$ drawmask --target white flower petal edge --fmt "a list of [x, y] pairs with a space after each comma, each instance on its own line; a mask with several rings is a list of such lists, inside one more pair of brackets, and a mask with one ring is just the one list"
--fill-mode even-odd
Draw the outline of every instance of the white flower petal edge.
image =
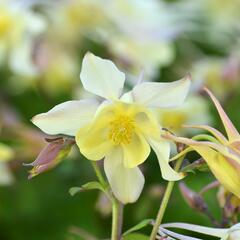
[[[164, 237], [166, 234], [169, 238], [169, 240], [203, 240], [203, 239], [192, 237], [191, 237], [184, 235], [176, 233], [166, 229], [160, 227], [159, 233], [161, 236], [162, 232]], [[170, 238], [170, 236], [173, 237], [175, 238]]]
[[97, 101], [93, 99], [86, 99], [84, 100], [68, 101], [55, 106], [55, 107], [48, 111], [49, 112], [39, 114], [32, 118], [32, 122], [44, 132], [51, 135], [62, 134], [73, 136], [75, 136], [78, 130], [82, 127], [87, 124], [92, 120], [99, 105]]
[[104, 169], [112, 190], [117, 199], [120, 200], [123, 204], [135, 202], [139, 197], [142, 191], [145, 182], [144, 177], [142, 173], [138, 167], [132, 168], [125, 168], [123, 162], [123, 153], [121, 148], [115, 147], [108, 156], [105, 157], [104, 164]]
[[88, 91], [92, 93], [107, 99], [118, 99], [118, 98], [122, 92], [123, 87], [125, 80], [125, 75], [123, 72], [119, 71], [112, 61], [100, 58], [96, 56], [91, 53], [87, 53], [83, 58], [82, 69], [80, 74], [80, 78], [84, 88]]
[[162, 224], [161, 227], [166, 228], [176, 228], [183, 229], [199, 233], [207, 235], [222, 238], [220, 239], [224, 240], [228, 239], [229, 233], [229, 229], [213, 228], [196, 225], [192, 224], [182, 223], [169, 223], [165, 224]]
[[190, 88], [191, 80], [190, 75], [187, 76], [180, 80], [168, 83], [150, 82], [145, 82], [135, 86], [132, 91], [128, 92], [121, 97], [122, 101], [132, 102], [136, 102], [144, 105], [148, 107], [167, 108], [171, 108], [180, 106], [184, 101], [188, 93]]
[[154, 151], [157, 156], [162, 175], [163, 178], [168, 181], [177, 181], [183, 178], [184, 178], [185, 175], [183, 173], [179, 173], [173, 170], [171, 166], [169, 165], [170, 151], [170, 143], [166, 141], [161, 140], [157, 141], [152, 139], [148, 139], [148, 141], [150, 145]]

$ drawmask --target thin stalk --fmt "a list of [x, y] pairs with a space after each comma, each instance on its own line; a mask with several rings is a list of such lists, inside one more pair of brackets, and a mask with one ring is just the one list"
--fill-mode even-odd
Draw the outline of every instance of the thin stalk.
[[108, 185], [108, 184], [104, 177], [98, 164], [96, 161], [91, 161], [92, 166], [99, 181], [102, 185], [103, 187], [107, 187]]
[[118, 201], [113, 195], [109, 189], [109, 185], [102, 173], [100, 168], [97, 162], [93, 161], [91, 161], [93, 168], [97, 177], [99, 181], [106, 191], [105, 193], [106, 193], [108, 197], [112, 204], [112, 225], [111, 240], [120, 240], [121, 238], [122, 232], [123, 212], [123, 204]]
[[[162, 222], [163, 217], [165, 213], [167, 206], [168, 205], [171, 194], [172, 193], [175, 182], [176, 181], [169, 181], [160, 206], [155, 223], [153, 227], [153, 229], [151, 233], [150, 240], [155, 240], [160, 226]], [[185, 156], [183, 156], [177, 161], [175, 166], [174, 169], [175, 171], [179, 171], [179, 170], [181, 166]]]
[[112, 204], [112, 231], [111, 240], [119, 240], [121, 239], [122, 229], [123, 211], [123, 205], [116, 199], [115, 198]]

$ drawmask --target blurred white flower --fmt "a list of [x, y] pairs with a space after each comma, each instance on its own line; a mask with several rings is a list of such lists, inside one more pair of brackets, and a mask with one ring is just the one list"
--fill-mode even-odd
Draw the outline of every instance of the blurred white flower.
[[17, 74], [27, 76], [32, 76], [36, 74], [37, 70], [33, 62], [33, 51], [34, 47], [35, 39], [40, 33], [44, 31], [46, 24], [43, 18], [25, 5], [13, 0], [1, 0], [0, 3], [0, 64], [2, 65], [7, 63], [12, 71]]
[[153, 76], [157, 73], [159, 68], [169, 65], [175, 59], [175, 50], [173, 42], [176, 37], [186, 31], [187, 27], [185, 19], [183, 15], [179, 14], [173, 6], [162, 1], [152, 0], [147, 1], [141, 0], [117, 0], [113, 1], [109, 1], [105, 8], [106, 14], [112, 22], [114, 27], [105, 29], [107, 32], [105, 37], [110, 50], [116, 57], [119, 61], [129, 66], [129, 70], [137, 73], [143, 68], [147, 76]]
[[240, 4], [240, 0], [221, 0], [223, 1], [215, 0], [193, 0], [195, 1], [187, 0], [183, 0], [181, 4], [190, 11], [184, 11], [189, 15], [195, 13], [195, 18], [198, 22], [198, 28], [192, 33], [196, 34], [191, 36], [199, 42], [204, 42], [211, 45], [215, 47], [220, 47], [222, 52], [227, 52], [232, 46], [232, 44], [239, 40], [240, 32], [240, 10], [239, 12]]
[[54, 1], [50, 4], [45, 5], [45, 11], [50, 21], [49, 24], [49, 34], [53, 39], [57, 38], [58, 42], [70, 45], [70, 44], [79, 45], [84, 37], [91, 38], [98, 42], [100, 40], [98, 32], [100, 32], [102, 27], [106, 25], [106, 18], [105, 14], [103, 10], [106, 5], [104, 0], [70, 0], [68, 1], [54, 2]]
[[162, 109], [158, 111], [157, 112], [157, 116], [161, 125], [162, 126], [179, 135], [196, 132], [196, 130], [191, 129], [183, 128], [183, 125], [198, 125], [203, 123], [207, 125], [210, 124], [211, 120], [208, 107], [208, 102], [202, 97], [198, 95], [194, 94], [193, 94], [189, 96], [188, 97], [184, 104], [178, 107], [179, 108], [169, 109]]

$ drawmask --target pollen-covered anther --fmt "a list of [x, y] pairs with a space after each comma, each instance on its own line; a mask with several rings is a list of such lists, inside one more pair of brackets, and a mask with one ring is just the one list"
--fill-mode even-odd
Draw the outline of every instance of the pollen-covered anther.
[[118, 115], [114, 120], [110, 122], [111, 128], [109, 134], [109, 139], [111, 139], [116, 145], [123, 144], [129, 144], [131, 141], [134, 131], [135, 127], [135, 123], [134, 119], [128, 116], [122, 115]]

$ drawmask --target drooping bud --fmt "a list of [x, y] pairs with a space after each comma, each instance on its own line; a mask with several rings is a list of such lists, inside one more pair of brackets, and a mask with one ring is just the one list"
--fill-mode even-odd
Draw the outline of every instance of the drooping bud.
[[48, 145], [44, 147], [42, 151], [40, 153], [35, 161], [29, 164], [25, 164], [25, 166], [33, 166], [33, 167], [29, 172], [30, 174], [28, 178], [30, 179], [40, 174], [53, 168], [54, 167], [66, 157], [69, 153], [72, 147], [75, 143], [74, 139], [68, 138], [58, 138], [54, 139], [46, 139], [49, 143]]
[[188, 205], [192, 208], [198, 211], [205, 213], [208, 209], [208, 207], [206, 203], [202, 197], [196, 192], [195, 192], [189, 188], [182, 182], [179, 185], [179, 186], [181, 193], [185, 200]]

